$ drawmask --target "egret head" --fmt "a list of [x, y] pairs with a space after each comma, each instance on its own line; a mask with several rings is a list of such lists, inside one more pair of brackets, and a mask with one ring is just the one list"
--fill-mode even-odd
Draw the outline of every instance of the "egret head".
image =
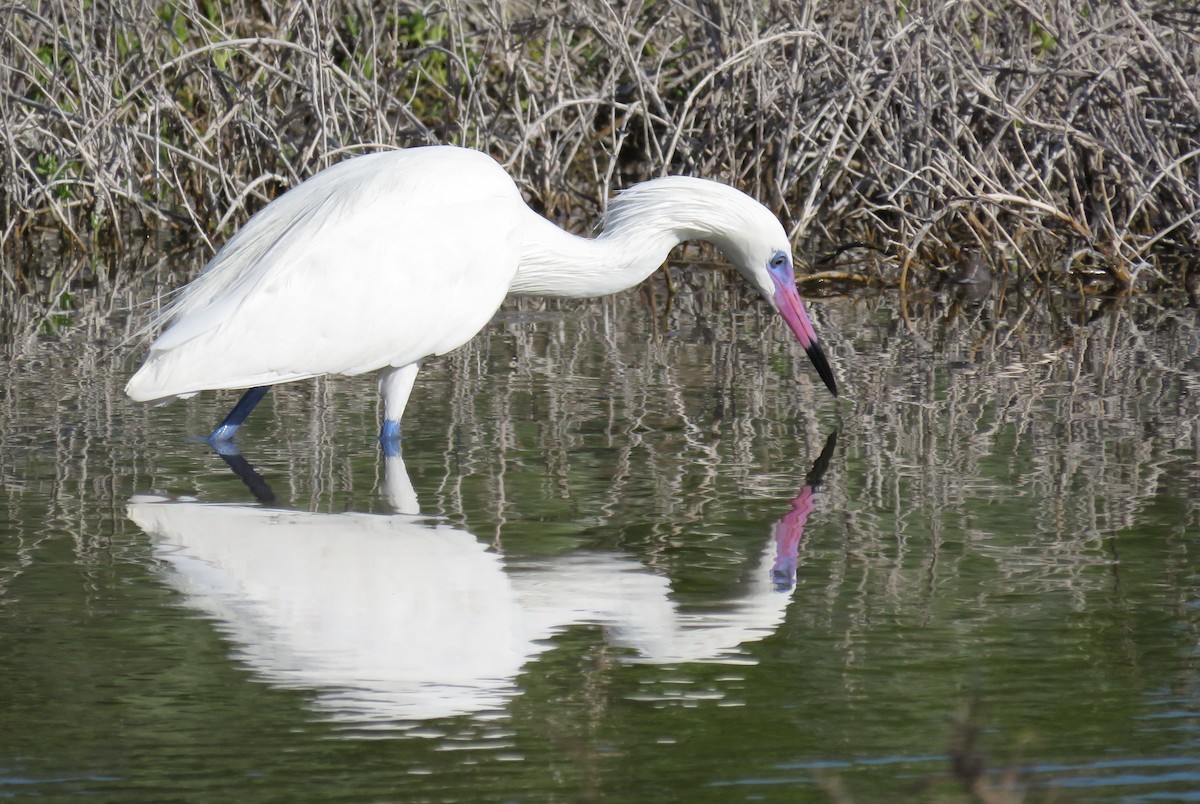
[[722, 232], [715, 232], [711, 239], [741, 273], [779, 313], [805, 350], [821, 378], [834, 396], [838, 394], [834, 376], [797, 290], [790, 245], [783, 227], [772, 213], [756, 201], [737, 191], [733, 191], [738, 201], [729, 211], [735, 224]]
[[797, 289], [792, 260], [789, 253], [781, 249], [774, 252], [766, 262], [765, 271], [771, 288], [764, 290], [759, 273], [764, 271], [756, 271], [755, 284], [767, 299], [776, 309], [797, 338], [829, 391], [836, 397], [838, 393], [834, 376]]
[[[702, 240], [713, 244], [780, 314], [801, 343], [828, 389], [837, 396], [835, 379], [796, 288], [789, 238], [776, 216], [754, 198], [726, 184], [698, 178], [675, 176], [655, 179], [632, 186], [616, 197], [605, 215], [603, 237], [623, 254], [633, 253], [636, 264], [657, 268], [671, 248], [683, 241]], [[631, 271], [640, 280], [650, 272]]]

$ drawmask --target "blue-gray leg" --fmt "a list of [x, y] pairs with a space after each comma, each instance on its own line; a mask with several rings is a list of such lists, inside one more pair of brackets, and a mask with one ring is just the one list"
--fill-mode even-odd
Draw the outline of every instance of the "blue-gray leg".
[[248, 389], [238, 402], [218, 427], [213, 431], [208, 440], [210, 444], [217, 445], [230, 440], [248, 416], [267, 393], [271, 386], [259, 386]]
[[398, 457], [400, 454], [399, 442], [400, 438], [400, 424], [398, 420], [393, 420], [385, 419], [381, 427], [379, 438], [382, 451], [386, 457]]

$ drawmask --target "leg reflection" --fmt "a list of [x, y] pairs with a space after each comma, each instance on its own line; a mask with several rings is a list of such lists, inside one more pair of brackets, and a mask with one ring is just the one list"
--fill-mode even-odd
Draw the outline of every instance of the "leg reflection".
[[391, 442], [390, 448], [384, 451], [385, 471], [384, 480], [381, 492], [384, 499], [398, 514], [416, 515], [420, 513], [418, 499], [400, 452], [399, 441]]
[[[385, 470], [381, 493], [385, 501], [399, 514], [416, 515], [420, 513], [418, 500], [399, 449], [398, 442], [394, 442], [391, 449], [384, 452]], [[259, 503], [271, 505], [276, 504], [276, 496], [270, 485], [253, 467], [231, 441], [212, 443], [214, 451], [242, 481]]]
[[214, 450], [242, 481], [258, 501], [265, 504], [273, 504], [277, 501], [273, 490], [263, 477], [259, 474], [241, 454], [236, 446], [231, 441], [213, 442]]

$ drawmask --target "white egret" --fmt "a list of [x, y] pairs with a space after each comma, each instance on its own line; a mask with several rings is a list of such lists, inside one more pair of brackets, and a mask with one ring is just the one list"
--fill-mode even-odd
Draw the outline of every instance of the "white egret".
[[209, 439], [216, 446], [228, 441], [271, 385], [329, 374], [354, 375], [378, 370], [385, 415], [380, 437], [386, 444], [398, 438], [400, 420], [422, 360], [459, 348], [486, 325], [508, 294], [577, 297], [604, 296], [639, 284], [658, 268], [675, 245], [691, 239], [713, 243], [785, 319], [831, 392], [837, 394], [834, 377], [796, 289], [789, 241], [779, 221], [760, 203], [730, 186], [698, 178], [664, 177], [636, 185], [614, 198], [597, 237], [590, 239], [567, 233], [529, 209], [508, 173], [484, 153], [450, 146], [432, 146], [360, 156], [323, 170], [267, 205], [236, 233], [161, 317], [168, 324], [125, 389], [133, 400], [162, 402], [207, 390], [249, 389]]

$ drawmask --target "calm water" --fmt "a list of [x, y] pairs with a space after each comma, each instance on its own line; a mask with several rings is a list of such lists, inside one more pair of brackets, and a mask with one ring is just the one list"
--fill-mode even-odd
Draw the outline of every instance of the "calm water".
[[145, 319], [119, 309], [156, 291], [149, 286], [96, 302], [80, 317], [45, 322], [40, 336], [11, 335], [0, 364], [0, 796], [92, 794], [101, 798], [463, 799], [958, 800], [966, 787], [1062, 800], [1200, 798], [1200, 335], [1194, 310], [1168, 311], [1151, 299], [1100, 309], [1100, 301], [1024, 299], [1015, 290], [966, 307], [949, 297], [838, 299], [812, 305], [845, 396], [831, 399], [786, 331], [746, 295], [710, 275], [684, 287], [671, 306], [642, 292], [584, 304], [513, 304], [468, 349], [428, 365], [409, 404], [402, 458], [384, 460], [373, 439], [378, 413], [370, 378], [298, 384], [272, 393], [241, 434], [243, 459], [259, 476], [249, 485], [200, 440], [234, 399], [217, 393], [154, 410], [132, 405], [119, 392], [142, 347], [120, 345]]

